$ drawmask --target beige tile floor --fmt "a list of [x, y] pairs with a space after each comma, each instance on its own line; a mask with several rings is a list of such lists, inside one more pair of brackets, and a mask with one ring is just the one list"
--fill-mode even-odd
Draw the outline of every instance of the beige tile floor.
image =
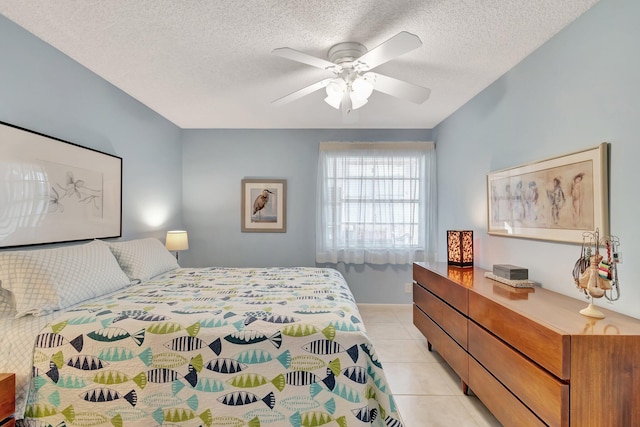
[[367, 332], [375, 347], [378, 357], [382, 364], [402, 418], [406, 427], [474, 427], [501, 426], [475, 395], [466, 396], [462, 393], [460, 379], [435, 350], [429, 353], [426, 339], [412, 323], [412, 304], [358, 304]]

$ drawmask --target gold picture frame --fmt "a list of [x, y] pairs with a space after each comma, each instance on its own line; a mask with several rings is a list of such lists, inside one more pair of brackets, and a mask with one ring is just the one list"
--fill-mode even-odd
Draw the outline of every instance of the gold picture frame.
[[560, 156], [489, 173], [487, 179], [488, 233], [494, 235], [576, 243], [582, 242], [584, 232], [599, 229], [601, 235], [609, 235], [608, 164], [608, 143], [602, 143], [596, 147]]
[[241, 232], [286, 232], [286, 180], [280, 179], [243, 179], [241, 183]]

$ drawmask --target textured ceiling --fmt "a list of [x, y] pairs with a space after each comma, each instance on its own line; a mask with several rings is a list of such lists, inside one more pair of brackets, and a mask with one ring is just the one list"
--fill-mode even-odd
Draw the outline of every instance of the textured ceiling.
[[[1, 0], [0, 13], [15, 22], [182, 128], [432, 128], [597, 2], [592, 0], [244, 0]], [[376, 72], [431, 88], [431, 97], [420, 106], [375, 91], [367, 105], [358, 110], [358, 122], [345, 125], [340, 113], [323, 102], [324, 92], [319, 91], [285, 106], [273, 107], [271, 101], [333, 74], [328, 72], [272, 55], [273, 48], [290, 47], [324, 59], [331, 45], [345, 41], [357, 41], [371, 49], [402, 30], [420, 36], [423, 46], [377, 68]]]

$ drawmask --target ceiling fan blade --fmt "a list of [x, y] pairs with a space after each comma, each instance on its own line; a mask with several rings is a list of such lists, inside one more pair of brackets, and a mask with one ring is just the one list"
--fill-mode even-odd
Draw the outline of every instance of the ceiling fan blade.
[[369, 72], [363, 75], [371, 81], [375, 90], [379, 91], [392, 96], [408, 100], [417, 104], [420, 104], [427, 100], [430, 95], [431, 91], [430, 89], [380, 74], [372, 72]]
[[319, 68], [337, 72], [341, 71], [342, 67], [325, 59], [319, 58], [291, 48], [285, 47], [274, 49], [271, 53], [278, 56], [295, 61], [303, 63]]
[[316, 91], [326, 87], [333, 79], [332, 77], [320, 81], [305, 87], [299, 90], [272, 101], [272, 105], [276, 106], [280, 106], [291, 102], [299, 99], [303, 97]]
[[396, 35], [374, 48], [370, 50], [355, 61], [354, 61], [362, 70], [370, 70], [403, 54], [422, 46], [422, 43], [419, 37], [406, 31], [402, 31]]

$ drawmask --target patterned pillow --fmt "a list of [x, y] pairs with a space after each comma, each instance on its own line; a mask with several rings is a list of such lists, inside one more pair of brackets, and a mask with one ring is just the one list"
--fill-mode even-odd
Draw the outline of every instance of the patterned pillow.
[[157, 238], [147, 238], [136, 240], [108, 243], [119, 264], [122, 269], [132, 281], [136, 280], [145, 281], [153, 277], [179, 267], [176, 259]]
[[87, 244], [39, 250], [0, 252], [0, 273], [1, 287], [12, 292], [18, 317], [30, 314], [37, 316], [68, 307], [83, 301], [113, 292], [129, 285], [129, 280], [120, 267], [106, 244], [97, 240]]

